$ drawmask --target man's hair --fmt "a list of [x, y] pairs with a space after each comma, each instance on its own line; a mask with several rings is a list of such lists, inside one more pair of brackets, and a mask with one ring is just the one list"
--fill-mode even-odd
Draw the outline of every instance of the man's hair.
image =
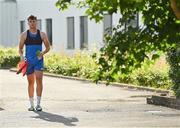
[[37, 17], [33, 15], [30, 15], [27, 20], [29, 21], [30, 20], [37, 20]]

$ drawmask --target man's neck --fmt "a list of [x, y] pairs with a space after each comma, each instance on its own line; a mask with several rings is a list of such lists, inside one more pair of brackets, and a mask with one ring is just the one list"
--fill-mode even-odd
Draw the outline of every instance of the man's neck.
[[29, 31], [32, 33], [37, 33], [37, 29], [35, 28], [36, 29], [31, 29], [30, 27]]

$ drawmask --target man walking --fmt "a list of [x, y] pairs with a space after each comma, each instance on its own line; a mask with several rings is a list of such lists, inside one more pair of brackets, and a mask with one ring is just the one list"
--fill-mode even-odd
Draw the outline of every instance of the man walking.
[[[43, 87], [43, 57], [50, 49], [49, 41], [46, 34], [37, 29], [37, 17], [36, 17], [32, 15], [30, 16], [29, 16], [27, 20], [28, 20], [29, 29], [21, 34], [20, 36], [19, 51], [19, 53], [22, 61], [24, 59], [23, 54], [23, 50], [24, 44], [26, 48], [25, 51], [25, 57], [27, 61], [28, 64], [27, 69], [27, 74], [26, 72], [28, 83], [28, 90], [30, 105], [29, 111], [34, 111], [35, 109], [38, 111], [42, 111], [42, 108], [40, 104], [41, 100], [42, 93]], [[34, 84], [36, 81], [37, 86], [36, 87], [37, 101], [37, 105], [34, 109]], [[45, 50], [43, 52], [42, 50], [42, 46], [43, 42], [45, 46]]]

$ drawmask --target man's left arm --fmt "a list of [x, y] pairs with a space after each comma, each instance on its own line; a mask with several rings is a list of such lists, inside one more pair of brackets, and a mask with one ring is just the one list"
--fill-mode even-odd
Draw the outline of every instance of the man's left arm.
[[42, 50], [42, 54], [41, 52], [42, 56], [48, 52], [49, 52], [50, 48], [50, 44], [47, 36], [44, 32], [41, 33], [42, 39], [43, 41], [45, 46], [45, 50], [43, 52]]

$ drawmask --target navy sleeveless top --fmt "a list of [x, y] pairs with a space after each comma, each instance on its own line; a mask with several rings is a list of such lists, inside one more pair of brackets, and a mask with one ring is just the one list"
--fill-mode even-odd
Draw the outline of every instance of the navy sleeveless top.
[[34, 61], [38, 60], [37, 56], [37, 52], [40, 51], [42, 51], [42, 39], [40, 33], [40, 29], [39, 31], [38, 29], [36, 34], [31, 33], [28, 29], [27, 31], [27, 37], [25, 41], [26, 50], [24, 51], [26, 51], [25, 56], [28, 61]]

